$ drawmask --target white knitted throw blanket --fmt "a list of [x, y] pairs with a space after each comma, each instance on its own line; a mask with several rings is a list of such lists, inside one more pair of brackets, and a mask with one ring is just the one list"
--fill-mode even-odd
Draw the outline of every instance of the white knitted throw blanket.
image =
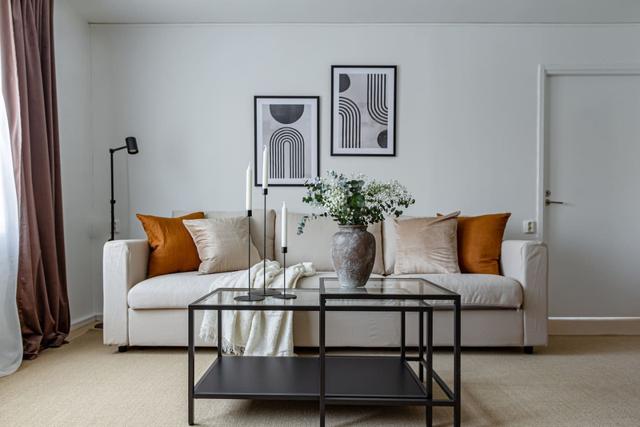
[[[224, 353], [252, 356], [293, 356], [293, 311], [273, 311], [223, 310], [222, 315], [222, 349]], [[247, 271], [243, 270], [226, 275], [211, 284], [210, 291], [220, 288], [247, 288]], [[286, 288], [295, 288], [300, 277], [311, 276], [316, 273], [312, 263], [306, 262], [291, 266], [286, 269]], [[208, 309], [204, 315], [200, 331], [200, 336], [204, 341], [217, 342], [217, 312]], [[283, 270], [277, 261], [266, 260], [266, 287], [282, 289], [284, 277]], [[261, 289], [264, 281], [262, 261], [250, 268], [250, 279], [251, 287]], [[222, 301], [232, 304], [234, 295], [230, 292], [224, 292]], [[261, 304], [261, 302], [256, 302], [252, 304]]]

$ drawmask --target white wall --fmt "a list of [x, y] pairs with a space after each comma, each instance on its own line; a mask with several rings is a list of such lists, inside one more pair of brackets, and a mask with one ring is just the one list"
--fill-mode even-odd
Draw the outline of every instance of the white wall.
[[90, 236], [92, 212], [92, 189], [93, 185], [91, 160], [93, 153], [90, 134], [89, 94], [90, 86], [90, 33], [89, 26], [83, 18], [79, 16], [66, 0], [57, 0], [55, 4], [54, 17], [58, 105], [65, 237], [67, 268], [67, 279], [72, 325], [96, 315], [95, 296], [98, 286], [92, 275], [92, 244]]
[[[330, 168], [345, 172], [361, 172], [384, 179], [396, 178], [406, 185], [418, 201], [409, 214], [431, 214], [459, 209], [468, 214], [506, 211], [513, 212], [506, 235], [512, 238], [527, 238], [521, 232], [522, 221], [536, 216], [536, 99], [537, 67], [539, 63], [570, 64], [620, 64], [640, 62], [640, 25], [500, 25], [462, 24], [449, 25], [311, 24], [208, 24], [200, 25], [91, 25], [92, 114], [94, 153], [94, 206], [102, 225], [102, 239], [94, 241], [94, 264], [108, 229], [108, 147], [121, 145], [126, 135], [137, 136], [141, 154], [128, 157], [123, 151], [117, 159], [117, 210], [123, 224], [123, 236], [143, 237], [143, 233], [134, 215], [138, 212], [169, 216], [172, 209], [243, 209], [243, 173], [253, 154], [253, 95], [262, 94], [321, 95], [321, 171]], [[330, 157], [330, 66], [334, 64], [398, 64], [397, 158]], [[300, 200], [303, 191], [298, 188], [275, 188], [270, 194], [269, 205], [274, 208], [284, 199], [293, 211], [305, 209]], [[99, 265], [93, 275], [99, 286]]]

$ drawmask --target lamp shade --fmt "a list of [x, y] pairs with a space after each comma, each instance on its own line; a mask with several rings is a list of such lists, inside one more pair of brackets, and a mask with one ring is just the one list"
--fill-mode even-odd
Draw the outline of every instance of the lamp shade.
[[125, 142], [126, 140], [126, 145], [128, 153], [128, 154], [133, 155], [137, 154], [139, 150], [138, 151], [138, 147], [137, 142], [135, 137], [126, 137]]

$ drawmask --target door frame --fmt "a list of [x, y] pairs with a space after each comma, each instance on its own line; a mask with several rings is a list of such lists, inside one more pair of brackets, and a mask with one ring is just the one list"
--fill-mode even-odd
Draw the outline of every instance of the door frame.
[[553, 76], [640, 76], [640, 64], [620, 65], [582, 65], [538, 64], [537, 101], [537, 170], [536, 203], [537, 230], [536, 235], [537, 240], [545, 241], [545, 216], [546, 212], [544, 203], [546, 190], [548, 182], [548, 168], [549, 139], [547, 133], [546, 115], [547, 111], [548, 79]]

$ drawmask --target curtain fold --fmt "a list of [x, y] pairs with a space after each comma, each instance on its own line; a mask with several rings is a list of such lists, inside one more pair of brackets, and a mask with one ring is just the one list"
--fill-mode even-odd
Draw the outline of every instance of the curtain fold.
[[22, 345], [16, 297], [18, 253], [18, 216], [11, 147], [12, 139], [19, 141], [19, 118], [15, 115], [8, 117], [6, 108], [10, 102], [17, 106], [18, 100], [16, 80], [15, 57], [9, 0], [0, 0], [0, 81], [2, 82], [0, 94], [0, 376], [9, 375], [17, 370], [22, 360]]
[[22, 334], [24, 358], [35, 358], [41, 348], [59, 346], [63, 344], [70, 328], [69, 304], [67, 295], [60, 173], [60, 165], [53, 37], [53, 0], [11, 0], [11, 8], [19, 106], [9, 103], [10, 114], [19, 114], [20, 143], [12, 139], [12, 152], [19, 213], [19, 248], [17, 301]]

